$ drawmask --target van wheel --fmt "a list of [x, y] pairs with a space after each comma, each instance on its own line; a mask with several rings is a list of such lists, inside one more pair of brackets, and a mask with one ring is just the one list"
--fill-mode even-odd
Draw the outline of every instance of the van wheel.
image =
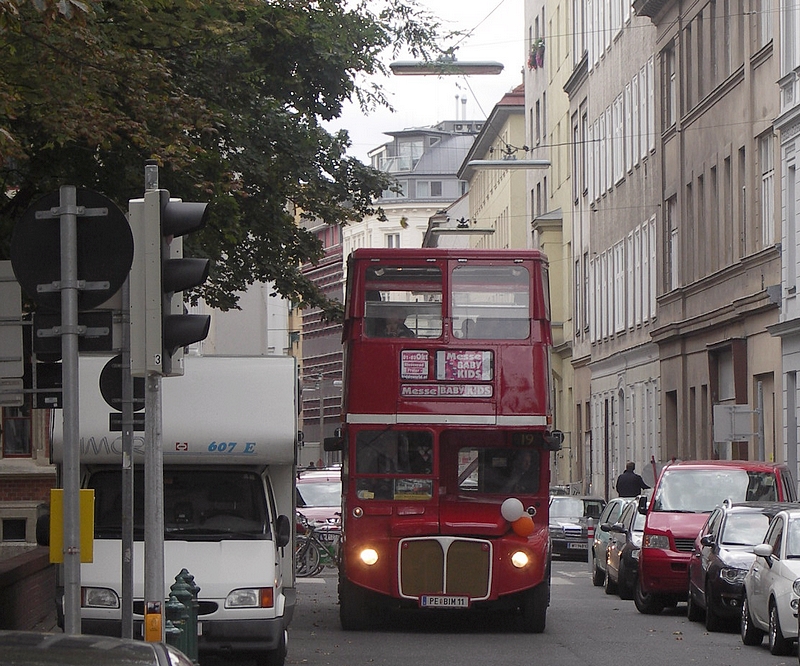
[[664, 604], [660, 597], [651, 593], [645, 593], [641, 588], [640, 580], [637, 579], [634, 591], [634, 602], [637, 609], [640, 613], [653, 615], [661, 613], [664, 608]]
[[278, 647], [274, 649], [261, 654], [256, 659], [257, 666], [284, 666], [285, 661], [287, 654], [287, 632], [284, 628]]
[[348, 631], [359, 631], [371, 628], [373, 621], [372, 609], [368, 603], [368, 593], [362, 589], [340, 576], [339, 587], [339, 607], [340, 623], [343, 630]]
[[758, 646], [762, 643], [764, 632], [754, 625], [749, 610], [749, 605], [745, 594], [742, 603], [742, 612], [740, 628], [742, 641], [744, 645], [753, 646]]
[[541, 633], [545, 631], [547, 609], [549, 601], [549, 581], [546, 580], [524, 594], [522, 604], [522, 612], [523, 630], [527, 633]]

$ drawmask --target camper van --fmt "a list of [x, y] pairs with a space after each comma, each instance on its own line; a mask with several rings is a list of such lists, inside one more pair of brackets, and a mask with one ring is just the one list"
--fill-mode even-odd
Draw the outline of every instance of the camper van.
[[[185, 357], [185, 376], [162, 380], [162, 411], [165, 602], [177, 575], [186, 568], [198, 588], [198, 653], [239, 653], [254, 656], [260, 665], [283, 665], [287, 650], [287, 631], [295, 605], [292, 529], [295, 506], [295, 451], [298, 429], [298, 385], [296, 360], [290, 357]], [[94, 490], [94, 529], [93, 562], [81, 564], [81, 633], [121, 636], [122, 578], [122, 433], [109, 432], [109, 408], [101, 397], [98, 378], [107, 359], [87, 357], [80, 360], [80, 447], [81, 487]], [[141, 637], [144, 617], [144, 432], [134, 432], [134, 504], [133, 595], [134, 637]], [[61, 462], [63, 451], [61, 422], [57, 418], [54, 429], [54, 463]]]

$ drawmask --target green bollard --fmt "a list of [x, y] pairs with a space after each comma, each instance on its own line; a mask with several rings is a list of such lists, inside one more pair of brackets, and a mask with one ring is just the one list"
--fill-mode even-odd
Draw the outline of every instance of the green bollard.
[[177, 598], [175, 594], [170, 594], [169, 599], [165, 606], [165, 615], [166, 619], [165, 632], [165, 638], [167, 643], [175, 647], [186, 655], [186, 646], [187, 624], [188, 614], [183, 603]]
[[198, 599], [200, 588], [195, 582], [194, 576], [184, 568], [179, 574], [188, 586], [192, 596], [191, 603], [188, 605], [190, 626], [194, 626], [194, 631], [190, 633], [188, 638], [189, 642], [189, 651], [187, 654], [195, 664], [199, 663], [198, 658], [198, 646], [199, 604]]

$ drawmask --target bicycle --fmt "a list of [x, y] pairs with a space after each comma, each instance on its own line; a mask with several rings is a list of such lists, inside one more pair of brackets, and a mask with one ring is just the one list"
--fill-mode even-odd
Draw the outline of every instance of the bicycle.
[[341, 533], [341, 526], [339, 522], [316, 525], [311, 524], [302, 513], [297, 512], [297, 524], [303, 531], [296, 535], [295, 563], [297, 577], [304, 577], [316, 576], [327, 566], [338, 566], [338, 550]]

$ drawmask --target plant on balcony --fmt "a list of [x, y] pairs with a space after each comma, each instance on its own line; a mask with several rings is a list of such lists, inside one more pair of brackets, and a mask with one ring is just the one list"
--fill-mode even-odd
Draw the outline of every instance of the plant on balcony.
[[530, 50], [527, 64], [530, 69], [535, 69], [543, 67], [544, 53], [545, 46], [543, 37], [534, 40]]

